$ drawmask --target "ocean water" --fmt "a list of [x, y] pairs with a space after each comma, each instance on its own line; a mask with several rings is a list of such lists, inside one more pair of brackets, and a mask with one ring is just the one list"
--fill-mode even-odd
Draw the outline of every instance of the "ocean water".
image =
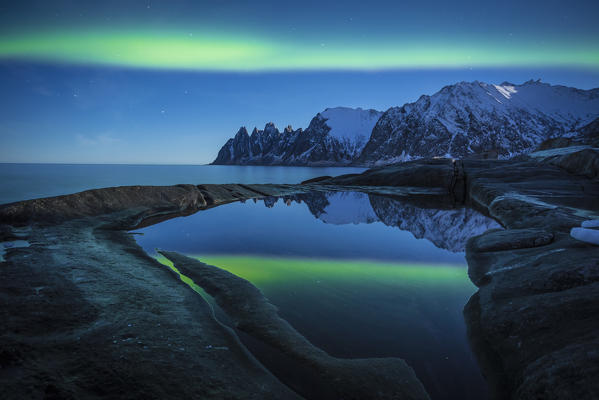
[[[342, 358], [401, 357], [411, 365], [433, 399], [487, 399], [487, 389], [468, 344], [462, 309], [476, 289], [468, 278], [464, 250], [465, 242], [469, 237], [499, 226], [496, 222], [468, 209], [439, 210], [427, 209], [388, 198], [351, 192], [337, 193], [318, 193], [230, 204], [199, 212], [190, 216], [172, 219], [137, 231], [136, 240], [150, 254], [160, 259], [155, 249], [176, 251], [227, 270], [253, 283], [279, 308], [280, 315], [313, 343], [330, 354]], [[277, 375], [277, 365], [268, 365], [269, 358], [250, 345], [250, 349]]]
[[325, 167], [320, 168], [308, 167], [230, 166], [193, 165], [121, 165], [81, 164], [18, 164], [0, 163], [0, 204], [29, 199], [69, 194], [96, 188], [131, 185], [171, 185], [184, 183], [195, 184], [222, 183], [298, 183], [304, 180], [320, 176], [361, 172], [365, 168]]

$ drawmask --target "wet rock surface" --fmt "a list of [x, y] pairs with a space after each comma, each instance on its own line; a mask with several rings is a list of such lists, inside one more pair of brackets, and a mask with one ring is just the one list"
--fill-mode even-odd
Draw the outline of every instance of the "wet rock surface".
[[[191, 398], [214, 399], [296, 399], [300, 397], [284, 385], [253, 358], [232, 331], [214, 320], [210, 309], [203, 299], [179, 281], [162, 265], [146, 255], [126, 231], [148, 218], [168, 218], [204, 208], [209, 201], [214, 205], [235, 200], [241, 195], [260, 196], [250, 189], [232, 185], [222, 187], [211, 196], [206, 188], [178, 187], [162, 189], [130, 187], [12, 204], [1, 208], [0, 219], [5, 226], [28, 223], [26, 238], [32, 245], [27, 248], [8, 249], [5, 262], [0, 265], [0, 399], [83, 399], [106, 398], [142, 399]], [[24, 230], [13, 226], [2, 230], [22, 238]], [[93, 209], [97, 200], [105, 197], [109, 203]], [[288, 193], [283, 189], [271, 188], [271, 194]]]
[[[362, 174], [315, 180], [302, 185], [182, 185], [170, 187], [128, 187], [94, 190], [72, 195], [14, 203], [0, 207], [1, 239], [17, 237], [28, 241], [31, 247], [7, 249], [6, 262], [0, 264], [0, 397], [10, 399], [35, 398], [297, 398], [301, 396], [266, 370], [240, 343], [235, 333], [214, 319], [205, 301], [165, 268], [144, 253], [125, 230], [238, 200], [300, 194], [309, 191], [354, 190], [419, 202], [433, 199], [458, 206], [470, 206], [497, 220], [506, 230], [491, 230], [468, 241], [467, 250], [470, 277], [479, 288], [464, 310], [471, 343], [495, 399], [593, 399], [599, 397], [599, 280], [599, 247], [575, 240], [569, 235], [570, 229], [599, 216], [599, 183], [588, 167], [589, 152], [572, 151], [563, 159], [544, 157], [508, 161], [478, 160], [424, 160], [369, 170]], [[240, 312], [235, 303], [228, 304], [230, 313]], [[257, 325], [247, 330], [256, 335]], [[239, 314], [239, 321], [252, 321]], [[352, 371], [340, 366], [344, 374]]]
[[[531, 166], [526, 162], [502, 167], [502, 171], [468, 169], [465, 165], [469, 199], [508, 228], [502, 232], [489, 232], [470, 240], [467, 251], [470, 277], [479, 288], [464, 310], [472, 343], [495, 398], [534, 399], [591, 399], [599, 396], [599, 384], [595, 378], [599, 372], [598, 354], [599, 323], [593, 316], [599, 312], [598, 278], [599, 274], [599, 248], [573, 239], [569, 235], [570, 229], [599, 214], [599, 182], [586, 178], [580, 169], [560, 168], [551, 160]], [[585, 154], [578, 154], [580, 160]]]
[[[2, 322], [0, 329], [0, 397], [4, 399], [54, 398], [59, 399], [109, 398], [150, 399], [177, 398], [224, 398], [273, 399], [297, 397], [254, 360], [239, 344], [236, 336], [215, 322], [203, 300], [173, 280], [163, 266], [146, 256], [129, 235], [123, 232], [103, 231], [89, 221], [73, 221], [57, 227], [33, 229], [29, 238], [34, 244], [30, 248], [13, 250], [5, 263], [0, 264], [0, 290]], [[209, 346], [220, 347], [228, 350], [212, 350]]]
[[163, 255], [169, 259], [182, 274], [190, 278], [211, 295], [233, 321], [236, 328], [263, 342], [287, 356], [295, 364], [294, 368], [312, 371], [312, 384], [307, 387], [303, 385], [295, 385], [292, 380], [287, 381], [297, 392], [310, 398], [325, 399], [337, 398], [344, 399], [429, 399], [428, 395], [412, 369], [404, 360], [396, 358], [342, 359], [333, 357], [313, 345], [284, 320], [278, 316], [276, 307], [270, 303], [258, 289], [249, 282], [226, 271], [191, 258], [173, 252], [159, 251]]

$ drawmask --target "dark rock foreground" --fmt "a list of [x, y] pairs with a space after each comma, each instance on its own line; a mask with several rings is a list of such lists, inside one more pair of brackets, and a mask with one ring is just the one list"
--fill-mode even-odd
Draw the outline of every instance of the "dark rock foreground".
[[345, 359], [332, 357], [312, 344], [283, 319], [279, 317], [276, 309], [257, 288], [247, 281], [221, 269], [172, 252], [161, 251], [160, 253], [170, 260], [181, 273], [191, 279], [213, 297], [231, 319], [238, 329], [272, 347], [293, 360], [298, 367], [310, 373], [311, 384], [308, 388], [295, 382], [288, 382], [297, 392], [310, 398], [364, 399], [428, 399], [426, 392], [412, 369], [401, 359], [393, 358]]
[[[362, 174], [319, 179], [299, 185], [181, 185], [169, 187], [123, 187], [88, 191], [72, 195], [0, 205], [0, 240], [19, 238], [29, 241], [30, 247], [9, 249], [0, 269], [0, 399], [161, 398], [250, 399], [319, 398], [317, 389], [300, 393], [265, 369], [240, 342], [236, 332], [216, 321], [207, 303], [169, 270], [143, 252], [127, 230], [234, 201], [271, 196], [294, 195], [310, 191], [351, 190], [396, 197], [409, 201], [473, 207], [501, 223], [506, 230], [493, 230], [470, 239], [466, 248], [470, 279], [479, 287], [464, 309], [470, 341], [494, 399], [599, 399], [599, 247], [573, 240], [568, 231], [585, 220], [599, 218], [598, 152], [590, 148], [577, 152], [508, 161], [481, 160], [477, 161], [424, 160], [369, 170]], [[318, 372], [313, 388], [330, 382], [327, 393], [342, 398], [427, 398], [412, 370], [400, 359], [336, 361], [301, 337], [246, 283], [222, 275], [221, 270], [206, 271], [204, 263], [189, 263], [178, 254], [164, 253], [215, 298], [241, 331], [289, 355], [291, 359]], [[240, 297], [256, 306], [252, 316], [239, 305]]]
[[[13, 225], [12, 232], [29, 240], [31, 247], [10, 250], [0, 268], [0, 399], [95, 399], [99, 398], [140, 399], [293, 399], [299, 397], [266, 371], [240, 343], [234, 332], [215, 321], [205, 301], [138, 246], [127, 230], [140, 224], [180, 215], [243, 198], [264, 196], [242, 186], [219, 186], [213, 190], [190, 186], [156, 188], [135, 187], [90, 191], [73, 195], [7, 205], [2, 208], [0, 222]], [[285, 188], [270, 188], [269, 194], [285, 193]]]

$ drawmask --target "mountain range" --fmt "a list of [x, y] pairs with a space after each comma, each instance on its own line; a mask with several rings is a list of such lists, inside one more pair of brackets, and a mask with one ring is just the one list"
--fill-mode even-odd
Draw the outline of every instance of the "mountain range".
[[427, 157], [477, 157], [508, 158], [533, 151], [543, 141], [554, 138], [574, 138], [580, 135], [585, 126], [599, 118], [599, 89], [584, 90], [531, 80], [519, 85], [506, 82], [499, 85], [480, 82], [462, 82], [447, 86], [431, 96], [423, 95], [417, 101], [388, 109], [384, 112], [368, 109], [339, 107], [326, 109], [315, 116], [305, 130], [288, 127], [281, 132], [270, 122], [262, 130], [254, 129], [250, 135], [244, 126], [220, 150], [213, 164], [258, 165], [298, 165], [307, 166], [330, 165], [350, 165], [371, 166]]

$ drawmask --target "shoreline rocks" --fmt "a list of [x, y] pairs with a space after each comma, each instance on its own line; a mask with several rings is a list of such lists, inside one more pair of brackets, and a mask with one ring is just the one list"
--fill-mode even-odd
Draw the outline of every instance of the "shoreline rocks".
[[432, 198], [462, 206], [470, 206], [497, 220], [506, 229], [488, 231], [467, 241], [468, 274], [479, 289], [464, 309], [470, 341], [495, 399], [593, 399], [599, 397], [599, 320], [599, 253], [596, 246], [572, 239], [570, 230], [590, 220], [599, 219], [599, 182], [593, 174], [594, 154], [585, 150], [557, 156], [506, 161], [490, 160], [421, 160], [367, 171], [361, 174], [314, 180], [301, 185], [182, 185], [167, 187], [124, 187], [94, 190], [66, 196], [26, 201], [0, 206], [1, 237], [28, 240], [30, 247], [9, 249], [0, 269], [0, 311], [5, 321], [0, 329], [0, 396], [9, 399], [50, 396], [65, 398], [119, 397], [126, 393], [132, 398], [256, 398], [301, 398], [255, 361], [233, 333], [214, 322], [204, 301], [143, 252], [125, 230], [235, 201], [272, 196], [294, 195], [311, 191], [352, 190], [401, 198], [417, 202]]

